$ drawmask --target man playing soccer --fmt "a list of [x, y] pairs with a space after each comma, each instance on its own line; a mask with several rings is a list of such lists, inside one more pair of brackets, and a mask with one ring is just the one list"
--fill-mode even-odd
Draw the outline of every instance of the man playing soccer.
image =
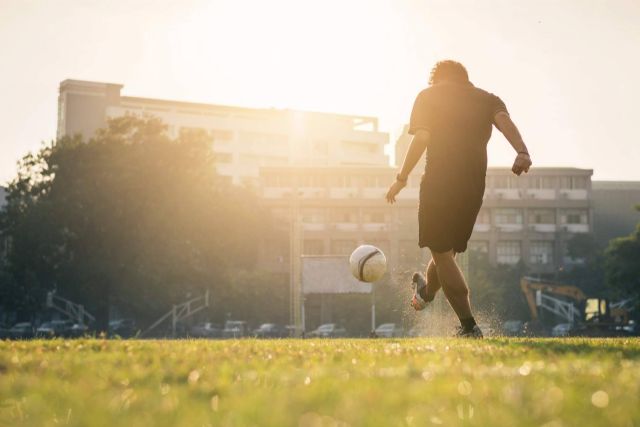
[[457, 336], [482, 338], [482, 332], [476, 323], [471, 310], [468, 287], [462, 274], [455, 261], [455, 254], [465, 251], [483, 200], [487, 162], [486, 148], [494, 125], [501, 131], [517, 153], [512, 170], [517, 175], [528, 171], [532, 163], [527, 149], [517, 128], [510, 118], [504, 102], [498, 97], [474, 86], [469, 80], [466, 69], [458, 62], [448, 60], [438, 62], [431, 71], [429, 86], [418, 94], [411, 113], [409, 133], [414, 136], [407, 150], [401, 169], [386, 195], [387, 202], [394, 203], [397, 194], [405, 187], [409, 175], [426, 149], [427, 157], [426, 168], [421, 180], [418, 216], [419, 222], [419, 247], [429, 247], [432, 257], [426, 271], [426, 279], [420, 272], [413, 275], [414, 294], [411, 303], [415, 310], [423, 310], [434, 298], [440, 287], [461, 322]]

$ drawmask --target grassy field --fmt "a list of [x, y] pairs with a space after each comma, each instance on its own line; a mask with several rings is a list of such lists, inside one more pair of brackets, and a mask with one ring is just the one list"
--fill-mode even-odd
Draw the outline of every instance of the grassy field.
[[0, 341], [0, 426], [423, 426], [427, 425], [528, 426], [640, 426], [640, 339], [488, 339], [481, 341], [427, 338], [391, 340], [316, 340], [144, 341], [64, 340], [20, 342]]

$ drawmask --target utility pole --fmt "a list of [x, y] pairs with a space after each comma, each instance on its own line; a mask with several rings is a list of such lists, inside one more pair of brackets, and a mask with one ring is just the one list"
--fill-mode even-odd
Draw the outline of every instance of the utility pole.
[[300, 266], [302, 249], [301, 246], [301, 237], [299, 207], [299, 200], [297, 191], [297, 187], [294, 183], [292, 187], [290, 203], [290, 242], [289, 240], [290, 254], [290, 322], [295, 328], [295, 336], [299, 337], [303, 334], [302, 303], [303, 296], [301, 286], [301, 270]]

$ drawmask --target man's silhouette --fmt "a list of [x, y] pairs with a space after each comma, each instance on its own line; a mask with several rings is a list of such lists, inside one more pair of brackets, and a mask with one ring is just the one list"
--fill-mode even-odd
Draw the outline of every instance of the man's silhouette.
[[486, 147], [494, 125], [502, 132], [517, 153], [512, 170], [517, 175], [528, 171], [531, 164], [529, 153], [516, 126], [511, 120], [505, 104], [499, 97], [476, 87], [469, 81], [466, 69], [458, 62], [448, 60], [438, 62], [431, 71], [429, 86], [418, 94], [411, 115], [409, 133], [414, 136], [407, 150], [402, 167], [388, 191], [386, 198], [389, 203], [395, 203], [395, 197], [405, 186], [410, 173], [426, 149], [427, 153], [426, 168], [421, 180], [418, 216], [419, 222], [419, 247], [429, 247], [432, 257], [426, 272], [426, 278], [420, 273], [414, 273], [413, 280], [415, 291], [411, 304], [415, 310], [423, 310], [433, 299], [441, 287], [461, 323], [457, 336], [482, 338], [482, 333], [471, 313], [469, 290], [462, 273], [455, 262], [455, 254], [466, 250], [484, 194], [487, 163]]

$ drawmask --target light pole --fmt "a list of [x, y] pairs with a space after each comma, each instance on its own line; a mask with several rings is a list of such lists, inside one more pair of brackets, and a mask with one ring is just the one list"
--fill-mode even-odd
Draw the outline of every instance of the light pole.
[[290, 238], [289, 242], [290, 254], [290, 321], [295, 329], [295, 336], [298, 337], [302, 335], [304, 326], [302, 300], [303, 296], [301, 286], [301, 273], [300, 269], [301, 247], [301, 234], [299, 212], [299, 202], [297, 186], [292, 184], [292, 188], [290, 202], [290, 230], [289, 234]]

